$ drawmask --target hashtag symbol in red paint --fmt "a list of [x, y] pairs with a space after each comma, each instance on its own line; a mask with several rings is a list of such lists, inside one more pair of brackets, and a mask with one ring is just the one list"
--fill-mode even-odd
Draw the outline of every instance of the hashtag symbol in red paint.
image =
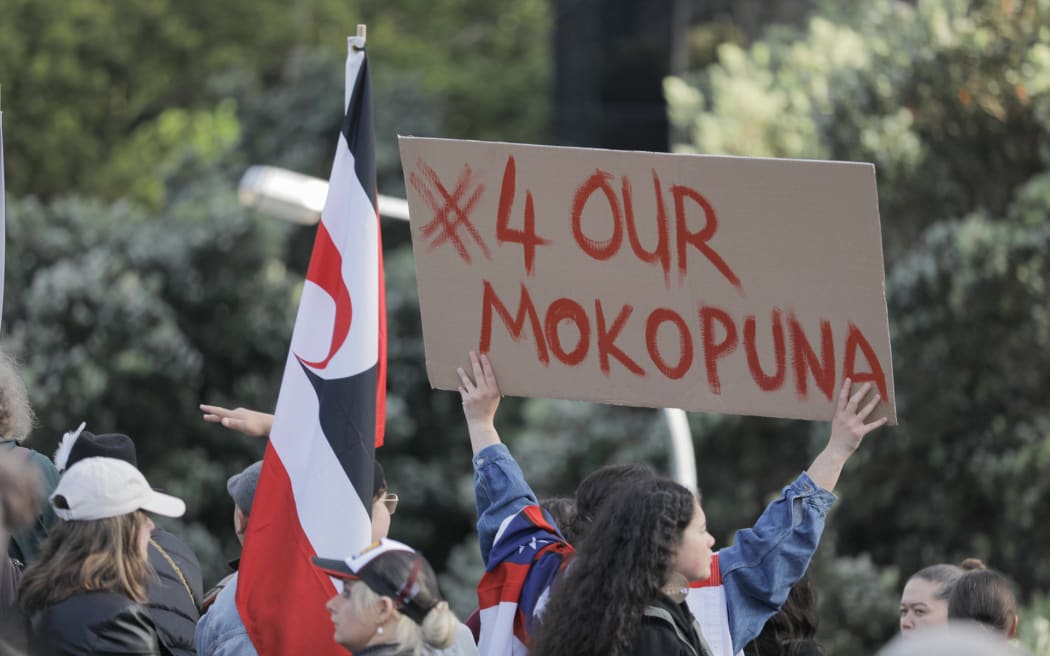
[[469, 264], [473, 261], [465, 239], [472, 239], [485, 257], [491, 259], [490, 252], [471, 220], [471, 214], [484, 192], [484, 185], [476, 182], [476, 178], [468, 165], [464, 165], [462, 172], [452, 192], [444, 185], [433, 168], [420, 159], [417, 163], [417, 171], [412, 172], [409, 177], [410, 184], [425, 200], [434, 213], [433, 219], [421, 228], [422, 235], [431, 240], [428, 249], [436, 249], [447, 242], [452, 244], [462, 259]]

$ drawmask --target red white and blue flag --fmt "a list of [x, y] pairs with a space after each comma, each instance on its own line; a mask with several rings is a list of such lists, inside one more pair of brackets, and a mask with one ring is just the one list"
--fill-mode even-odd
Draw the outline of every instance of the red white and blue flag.
[[[528, 656], [530, 642], [544, 611], [552, 590], [575, 553], [551, 519], [539, 506], [529, 505], [502, 521], [486, 560], [486, 572], [478, 583], [479, 619], [479, 650], [481, 654], [496, 654], [508, 656]], [[700, 625], [701, 632], [715, 656], [733, 656], [727, 604], [719, 564], [718, 553], [713, 556], [709, 580], [691, 583], [687, 599], [690, 610]]]
[[376, 186], [373, 115], [370, 82], [363, 37], [349, 37], [346, 71], [345, 113], [329, 183], [329, 188], [306, 278], [277, 405], [274, 422], [252, 510], [238, 575], [237, 606], [254, 645], [262, 656], [294, 654], [346, 654], [333, 640], [333, 627], [324, 603], [337, 591], [330, 579], [311, 565], [311, 556], [352, 555], [369, 543], [375, 447], [381, 444], [384, 424], [386, 339], [384, 286]]
[[538, 506], [529, 504], [503, 521], [487, 556], [486, 570], [477, 587], [480, 615], [479, 652], [486, 655], [527, 656], [530, 639], [549, 598], [551, 589], [574, 553], [574, 549], [565, 539], [550, 517]]

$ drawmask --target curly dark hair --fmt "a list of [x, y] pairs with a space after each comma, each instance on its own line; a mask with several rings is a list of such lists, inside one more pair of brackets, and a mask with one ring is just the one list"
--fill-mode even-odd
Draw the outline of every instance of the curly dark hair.
[[552, 497], [540, 500], [540, 507], [550, 515], [555, 524], [566, 538], [572, 545], [573, 541], [567, 537], [576, 523], [576, 508], [574, 499], [565, 497]]
[[619, 484], [617, 492], [602, 505], [590, 528], [590, 538], [584, 540], [577, 554], [554, 588], [530, 652], [537, 656], [618, 656], [630, 653], [640, 630], [644, 609], [657, 599], [670, 573], [676, 549], [695, 512], [696, 500], [691, 492], [673, 481], [650, 477]]
[[607, 465], [593, 472], [581, 481], [575, 492], [575, 514], [571, 523], [559, 527], [570, 544], [579, 547], [590, 530], [592, 522], [606, 502], [624, 486], [637, 481], [656, 478], [658, 474], [647, 464], [625, 464]]

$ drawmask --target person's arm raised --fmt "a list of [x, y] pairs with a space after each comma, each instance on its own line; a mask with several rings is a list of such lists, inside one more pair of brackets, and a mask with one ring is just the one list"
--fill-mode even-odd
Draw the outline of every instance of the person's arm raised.
[[869, 423], [865, 422], [882, 398], [877, 393], [861, 407], [872, 387], [871, 383], [865, 383], [854, 395], [850, 395], [852, 381], [847, 378], [843, 382], [838, 398], [836, 410], [831, 421], [831, 431], [827, 445], [815, 459], [807, 471], [814, 483], [831, 492], [839, 480], [843, 467], [850, 456], [854, 453], [868, 433], [884, 425], [889, 420], [884, 417]]
[[473, 452], [476, 455], [486, 447], [502, 443], [494, 425], [494, 418], [500, 399], [500, 391], [488, 357], [471, 351], [469, 355], [472, 367], [473, 379], [461, 368], [456, 369], [462, 385], [458, 388], [462, 401], [464, 414], [466, 419]]
[[[458, 389], [461, 397], [473, 453], [474, 483], [477, 506], [479, 543], [483, 559], [489, 565], [497, 535], [505, 523], [527, 506], [538, 505], [538, 500], [525, 479], [523, 472], [499, 437], [494, 425], [494, 419], [500, 398], [500, 391], [488, 357], [471, 351], [469, 355], [473, 377], [460, 368], [456, 369], [461, 383]], [[499, 550], [494, 558], [501, 560], [507, 556]]]
[[274, 415], [239, 407], [231, 410], [220, 406], [201, 404], [199, 407], [203, 414], [203, 421], [210, 423], [217, 423], [228, 429], [234, 430], [253, 437], [267, 437], [272, 429]]
[[[734, 654], [758, 636], [767, 620], [777, 612], [786, 599], [791, 588], [807, 570], [824, 529], [826, 516], [835, 500], [831, 491], [838, 482], [844, 464], [860, 444], [865, 435], [886, 423], [886, 419], [865, 423], [880, 399], [877, 394], [858, 410], [872, 387], [867, 383], [850, 397], [851, 382], [848, 378], [843, 383], [837, 402], [827, 446], [814, 460], [809, 470], [784, 489], [779, 498], [770, 503], [752, 528], [738, 531], [732, 545], [718, 552], [718, 566], [724, 589], [730, 637]], [[702, 603], [696, 612], [705, 612]]]

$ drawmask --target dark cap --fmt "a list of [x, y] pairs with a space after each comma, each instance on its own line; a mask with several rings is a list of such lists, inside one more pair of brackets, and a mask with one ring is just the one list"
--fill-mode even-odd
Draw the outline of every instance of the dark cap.
[[122, 460], [137, 467], [136, 449], [134, 443], [130, 437], [124, 434], [94, 434], [83, 429], [85, 424], [81, 424], [77, 430], [67, 432], [63, 437], [55, 454], [54, 460], [58, 471], [63, 472], [77, 462], [92, 457], [102, 457]]
[[227, 490], [237, 506], [246, 514], [250, 514], [263, 463], [262, 461], [257, 461], [241, 472], [230, 477], [227, 482]]
[[312, 562], [316, 567], [330, 576], [345, 580], [360, 580], [378, 595], [389, 597], [399, 604], [398, 610], [420, 625], [426, 615], [441, 599], [420, 599], [430, 595], [419, 595], [422, 589], [420, 578], [423, 574], [435, 579], [432, 569], [422, 555], [403, 543], [385, 537], [357, 554], [345, 559], [337, 559], [313, 557]]

